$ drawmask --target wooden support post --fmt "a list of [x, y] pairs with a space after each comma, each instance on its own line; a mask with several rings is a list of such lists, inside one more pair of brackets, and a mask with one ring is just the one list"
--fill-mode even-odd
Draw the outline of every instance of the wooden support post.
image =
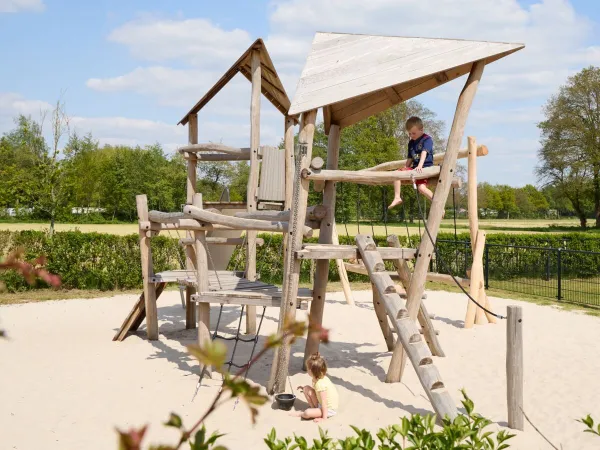
[[[336, 259], [336, 264], [344, 294], [347, 304], [351, 306], [355, 306], [355, 301], [353, 297], [346, 269], [343, 259]], [[332, 231], [332, 239], [334, 245], [339, 245], [339, 237], [337, 231], [337, 225], [334, 223]]]
[[[197, 176], [197, 159], [195, 154], [189, 154], [187, 161], [187, 182], [186, 203], [193, 204], [193, 197], [196, 192]], [[196, 326], [196, 306], [191, 300], [192, 295], [196, 292], [195, 288], [187, 286], [185, 294], [186, 314], [186, 329], [194, 329]], [[188, 138], [189, 144], [198, 144], [198, 118], [197, 114], [192, 114], [188, 116]], [[185, 248], [186, 260], [186, 270], [196, 270], [196, 260], [195, 251], [193, 246], [188, 246]], [[191, 231], [186, 231], [186, 238], [193, 240]]]
[[294, 171], [295, 167], [294, 162], [294, 129], [295, 123], [294, 119], [286, 116], [285, 121], [284, 147], [285, 155], [285, 195], [284, 210], [289, 211], [291, 207], [292, 201], [294, 178]]
[[[436, 240], [449, 192], [456, 165], [457, 156], [463, 136], [468, 114], [485, 66], [485, 60], [474, 62], [469, 76], [458, 100], [454, 118], [450, 133], [437, 187], [433, 198], [427, 223], [428, 228], [432, 238]], [[421, 298], [425, 287], [427, 273], [433, 251], [433, 244], [425, 232], [418, 249], [418, 255], [408, 294], [407, 309], [411, 318], [416, 319], [421, 302]]]
[[506, 364], [507, 386], [508, 426], [513, 429], [524, 430], [523, 399], [523, 340], [522, 317], [522, 307], [512, 305], [507, 307], [507, 345]]
[[[207, 251], [208, 245], [206, 241], [206, 231], [201, 230], [199, 231], [194, 231], [196, 260], [196, 274], [198, 293], [209, 291], [208, 264], [208, 256]], [[210, 303], [198, 303], [198, 344], [203, 345], [211, 340], [210, 333]], [[193, 199], [193, 205], [202, 208], [202, 193], [195, 193]], [[204, 374], [212, 378], [212, 371], [210, 366], [201, 366], [200, 375]]]
[[[479, 295], [481, 286], [483, 283], [483, 272], [482, 267], [483, 253], [485, 245], [486, 235], [484, 231], [481, 230], [477, 232], [475, 248], [473, 251], [473, 262], [470, 281], [469, 294], [471, 297], [481, 303]], [[478, 306], [469, 299], [467, 307], [467, 311], [464, 323], [464, 328], [471, 328], [475, 322]]]
[[[298, 232], [305, 220], [309, 186], [309, 181], [299, 178], [295, 180], [290, 222], [288, 246], [284, 260], [284, 274], [282, 294], [283, 298], [280, 310], [279, 325], [280, 330], [286, 321], [295, 319], [297, 296], [301, 261], [294, 257], [295, 251], [301, 248], [303, 237], [302, 233]], [[270, 394], [284, 391], [286, 386], [286, 379], [288, 374], [290, 350], [289, 342], [285, 342], [275, 351], [270, 378], [267, 389]], [[302, 123], [299, 136], [299, 163], [301, 168], [307, 168], [311, 160], [317, 110], [312, 110], [302, 114]], [[297, 232], [293, 233], [295, 227]]]
[[[295, 165], [294, 152], [294, 134], [295, 120], [289, 116], [285, 116], [284, 142], [285, 160], [285, 192], [284, 211], [290, 211], [292, 203], [294, 180]], [[284, 233], [283, 238], [283, 245], [282, 249], [284, 262], [283, 260], [284, 267], [287, 267], [286, 257], [287, 253], [289, 237], [289, 233]]]
[[[478, 199], [477, 188], [478, 184], [477, 175], [477, 161], [478, 153], [475, 137], [468, 136], [468, 207], [469, 227], [473, 254], [474, 254], [477, 235], [479, 230], [478, 211]], [[485, 316], [491, 324], [496, 322], [494, 317], [488, 313], [484, 313], [483, 309], [477, 307], [475, 321], [476, 325], [485, 323]], [[484, 287], [477, 290], [477, 297], [473, 297], [488, 310], [489, 302]], [[483, 271], [483, 264], [481, 264], [481, 279], [484, 280]]]
[[[431, 352], [435, 356], [445, 357], [445, 355], [439, 341], [428, 313], [423, 302], [421, 303], [417, 317], [424, 334], [426, 342]], [[400, 341], [398, 341], [394, 349], [386, 377], [386, 383], [393, 383], [401, 381], [406, 363], [405, 351]], [[399, 277], [405, 291], [408, 292], [411, 280], [411, 274], [406, 260], [398, 259], [393, 261]], [[388, 245], [391, 247], [401, 248], [399, 240], [396, 235], [389, 235], [387, 239]]]
[[393, 334], [389, 324], [387, 315], [384, 304], [382, 302], [377, 289], [375, 285], [372, 283], [373, 306], [385, 341], [388, 349], [388, 351], [393, 351], [395, 346]]
[[[156, 290], [154, 284], [150, 282], [150, 278], [154, 275], [152, 255], [150, 244], [150, 239], [145, 232], [139, 230], [140, 241], [141, 264], [144, 290], [147, 336], [149, 340], [158, 340], [158, 318], [156, 300]], [[148, 208], [146, 195], [136, 195], [136, 204], [139, 222], [148, 220]]]
[[[261, 73], [260, 52], [257, 50], [252, 50], [251, 61], [251, 75], [252, 79], [251, 102], [250, 108], [251, 112], [250, 143], [250, 149], [251, 153], [250, 162], [250, 172], [247, 187], [247, 211], [252, 212], [257, 211], [259, 166], [258, 154], [260, 145], [260, 111], [261, 89]], [[247, 230], [247, 251], [246, 274], [247, 279], [251, 281], [256, 281], [257, 277], [256, 270], [256, 241], [257, 231]], [[248, 305], [246, 315], [246, 334], [252, 334], [256, 333], [256, 306]]]
[[[315, 282], [313, 288], [313, 299], [311, 303], [309, 320], [311, 324], [318, 326], [322, 325], [323, 315], [329, 271], [329, 259], [321, 259], [317, 260], [315, 274]], [[323, 195], [323, 204], [327, 209], [327, 213], [321, 222], [319, 237], [319, 244], [332, 244], [335, 225], [335, 205], [336, 197], [335, 182], [327, 181], [324, 188]], [[340, 142], [340, 126], [332, 124], [330, 130], [328, 137], [327, 164], [327, 169], [336, 170], [338, 166]], [[306, 363], [310, 356], [318, 350], [320, 342], [318, 333], [313, 333], [308, 335], [306, 342], [304, 361], [304, 367], [306, 367]]]

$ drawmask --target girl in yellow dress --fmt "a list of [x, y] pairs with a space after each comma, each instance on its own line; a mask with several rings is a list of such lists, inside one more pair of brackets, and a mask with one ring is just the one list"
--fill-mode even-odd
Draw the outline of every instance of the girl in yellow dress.
[[299, 386], [297, 389], [303, 393], [310, 407], [303, 412], [292, 413], [293, 415], [301, 417], [303, 419], [314, 419], [314, 422], [319, 422], [335, 415], [339, 405], [339, 400], [337, 391], [330, 379], [326, 376], [327, 370], [327, 365], [325, 359], [317, 352], [312, 354], [307, 362], [308, 373], [312, 378], [312, 386]]

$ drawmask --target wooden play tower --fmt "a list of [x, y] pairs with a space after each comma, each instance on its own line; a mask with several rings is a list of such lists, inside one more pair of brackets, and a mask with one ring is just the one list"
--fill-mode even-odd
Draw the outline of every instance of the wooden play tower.
[[[148, 338], [158, 338], [156, 295], [161, 285], [152, 270], [149, 238], [164, 229], [189, 230], [186, 244], [188, 260], [184, 278], [188, 284], [187, 326], [192, 327], [195, 322], [193, 302], [198, 304], [198, 335], [200, 343], [210, 338], [210, 303], [280, 307], [279, 324], [294, 318], [298, 308], [310, 305], [310, 321], [318, 326], [322, 323], [330, 260], [355, 260], [370, 278], [373, 286], [375, 310], [388, 346], [393, 352], [387, 382], [399, 381], [408, 356], [438, 417], [458, 415], [456, 405], [444, 385], [433, 358], [443, 353], [422, 301], [430, 263], [446, 202], [455, 177], [457, 158], [468, 157], [470, 162], [481, 153], [472, 138], [466, 151], [460, 150], [468, 115], [485, 66], [523, 48], [522, 44], [326, 33], [317, 33], [292, 102], [287, 97], [262, 41], [258, 40], [180, 123], [189, 125], [190, 144], [180, 149], [188, 158], [188, 197], [182, 213], [147, 212], [143, 197], [138, 198], [144, 291], [137, 308], [146, 310]], [[467, 74], [468, 78], [459, 96], [445, 152], [436, 156], [439, 164], [417, 173], [397, 171], [393, 164], [359, 171], [338, 170], [341, 129]], [[376, 247], [371, 236], [356, 235], [356, 245], [338, 245], [335, 230], [336, 182], [381, 185], [400, 180], [409, 184], [428, 177], [436, 186], [426, 225], [433, 239], [423, 235], [418, 249], [401, 248], [391, 236], [388, 247]], [[250, 148], [238, 149], [212, 144], [198, 144], [197, 113], [238, 71], [252, 82]], [[281, 211], [259, 211], [259, 160], [265, 158], [259, 139], [260, 92], [285, 116], [284, 151], [284, 199]], [[223, 205], [207, 205], [195, 190], [196, 161], [230, 160], [234, 157], [251, 161], [246, 212], [227, 217], [220, 209]], [[216, 230], [242, 230], [246, 232], [248, 265], [243, 274], [209, 269], [210, 233]], [[284, 278], [282, 289], [256, 280], [256, 231], [284, 233]], [[285, 391], [291, 348], [285, 345], [276, 350], [267, 390], [272, 393]], [[326, 165], [320, 158], [313, 160], [312, 152], [317, 112], [320, 108], [323, 114], [328, 142]], [[471, 293], [481, 301], [486, 296], [480, 292], [482, 270], [477, 264], [484, 237], [480, 231], [473, 236], [474, 263], [471, 274]], [[302, 259], [316, 259], [313, 290], [298, 289]], [[404, 300], [383, 264], [384, 259], [393, 261], [406, 293]], [[307, 203], [311, 180], [316, 189], [322, 192], [322, 205], [309, 207]], [[319, 348], [319, 337], [311, 333], [306, 342], [305, 359]], [[255, 312], [249, 307], [246, 331], [255, 333]], [[305, 245], [302, 239], [319, 229], [319, 244]], [[299, 141], [294, 149], [294, 125], [300, 122]], [[477, 311], [471, 306], [467, 316], [476, 319]], [[142, 322], [137, 315], [129, 320], [137, 323], [135, 328]], [[397, 337], [396, 343], [389, 327], [390, 321]], [[414, 260], [414, 270], [409, 269], [409, 260]], [[473, 222], [470, 230], [477, 232], [477, 224]], [[227, 281], [218, 284], [218, 276]], [[477, 212], [476, 204], [468, 207]]]

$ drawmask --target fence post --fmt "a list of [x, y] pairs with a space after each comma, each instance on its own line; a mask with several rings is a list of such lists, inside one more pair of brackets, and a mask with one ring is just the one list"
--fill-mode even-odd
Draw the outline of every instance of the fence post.
[[558, 249], [557, 250], [557, 299], [560, 300], [562, 299], [562, 266], [561, 255], [562, 253], [560, 248]]
[[486, 243], [485, 247], [484, 268], [484, 285], [485, 289], [489, 289], [489, 247], [487, 243]]
[[509, 428], [521, 430], [521, 432], [524, 428], [523, 405], [523, 345], [522, 319], [522, 307], [511, 305], [507, 307], [507, 339], [506, 362], [507, 390], [508, 424]]

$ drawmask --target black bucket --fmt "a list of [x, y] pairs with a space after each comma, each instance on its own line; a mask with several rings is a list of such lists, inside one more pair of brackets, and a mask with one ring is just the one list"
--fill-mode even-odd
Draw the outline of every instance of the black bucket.
[[279, 408], [280, 409], [288, 411], [292, 408], [297, 397], [293, 394], [283, 393], [275, 395], [275, 399]]

